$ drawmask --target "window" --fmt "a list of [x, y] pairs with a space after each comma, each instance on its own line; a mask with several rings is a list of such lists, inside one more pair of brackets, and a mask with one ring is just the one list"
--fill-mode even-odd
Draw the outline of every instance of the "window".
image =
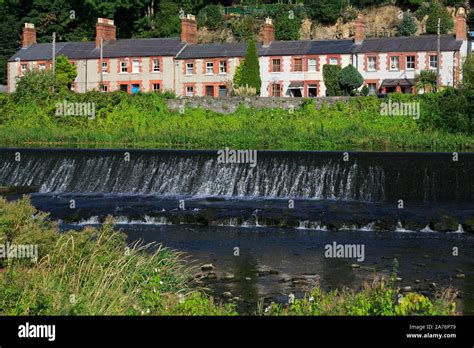
[[308, 71], [311, 72], [316, 72], [317, 70], [317, 63], [316, 59], [312, 58], [310, 59], [308, 59]]
[[108, 63], [103, 61], [101, 67], [102, 65], [102, 73], [107, 73], [108, 71]]
[[194, 64], [192, 63], [187, 63], [186, 66], [186, 75], [193, 75], [194, 73]]
[[44, 64], [39, 64], [39, 69], [40, 71], [44, 71], [46, 69], [46, 65]]
[[212, 62], [207, 62], [206, 65], [206, 75], [212, 75], [214, 72], [214, 63]]
[[218, 96], [221, 97], [226, 97], [227, 95], [227, 87], [225, 85], [221, 85], [220, 87], [219, 85]]
[[124, 92], [128, 92], [128, 85], [126, 84], [120, 84], [120, 91]]
[[153, 59], [152, 63], [153, 65], [152, 71], [155, 72], [160, 72], [160, 60], [158, 59]]
[[376, 71], [377, 65], [377, 57], [373, 56], [369, 56], [367, 59], [367, 70], [370, 71]]
[[227, 72], [227, 62], [225, 61], [220, 61], [219, 64], [219, 70], [220, 74], [226, 74]]
[[301, 72], [303, 71], [303, 67], [302, 60], [301, 58], [295, 58], [294, 61], [294, 71], [297, 72]]
[[309, 84], [311, 85], [308, 85], [308, 97], [312, 98], [313, 97], [317, 97], [317, 85], [313, 84]]
[[138, 60], [133, 60], [132, 63], [132, 73], [139, 73], [140, 71], [140, 61]]
[[121, 70], [120, 69], [121, 73], [127, 73], [128, 71], [128, 62], [126, 61], [122, 61], [120, 62]]
[[192, 86], [186, 86], [186, 96], [188, 97], [192, 97], [194, 94], [194, 87]]
[[414, 70], [416, 65], [415, 62], [415, 56], [407, 56], [406, 59], [406, 69], [410, 70]]
[[152, 90], [153, 92], [157, 92], [160, 91], [160, 84], [158, 83], [153, 83], [152, 86]]
[[338, 65], [339, 63], [339, 59], [336, 57], [331, 57], [329, 60], [329, 64], [332, 65]]
[[393, 56], [391, 57], [390, 58], [390, 70], [399, 70], [399, 56]]
[[101, 92], [108, 92], [108, 86], [103, 84], [101, 86]]
[[368, 83], [369, 95], [375, 95], [377, 91], [377, 88], [376, 83]]
[[272, 96], [275, 97], [280, 97], [281, 95], [281, 88], [280, 84], [275, 84], [277, 83], [273, 84], [272, 85]]
[[281, 63], [280, 59], [272, 59], [272, 72], [280, 72], [281, 70]]
[[438, 56], [436, 55], [430, 55], [429, 60], [429, 65], [430, 69], [436, 69], [438, 66]]
[[27, 69], [27, 64], [21, 64], [21, 74], [25, 74]]

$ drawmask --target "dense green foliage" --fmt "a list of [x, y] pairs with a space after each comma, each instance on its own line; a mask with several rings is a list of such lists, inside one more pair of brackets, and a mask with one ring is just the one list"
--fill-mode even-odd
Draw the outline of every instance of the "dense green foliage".
[[300, 35], [299, 34], [300, 27], [302, 18], [290, 7], [281, 7], [276, 15], [275, 20], [275, 36], [276, 40], [298, 40]]
[[436, 34], [438, 26], [438, 17], [440, 20], [440, 30], [441, 34], [445, 34], [453, 28], [454, 24], [453, 20], [451, 16], [447, 10], [446, 7], [434, 0], [430, 5], [428, 13], [429, 16], [426, 25], [426, 30], [428, 34]]
[[[23, 99], [15, 95], [0, 95], [0, 146], [23, 146], [27, 144], [36, 146], [95, 147], [145, 147], [195, 149], [210, 148], [218, 149], [226, 147], [235, 148], [302, 150], [390, 150], [405, 151], [410, 150], [451, 151], [474, 150], [474, 142], [471, 113], [467, 110], [473, 99], [469, 91], [453, 91], [449, 89], [440, 94], [410, 95], [394, 94], [389, 97], [394, 101], [420, 102], [420, 119], [407, 116], [381, 116], [381, 103], [388, 100], [374, 97], [356, 97], [347, 102], [339, 102], [330, 108], [324, 104], [318, 109], [310, 98], [301, 108], [295, 109], [293, 113], [283, 109], [259, 109], [247, 108], [244, 100], [235, 113], [228, 115], [222, 115], [208, 110], [185, 108], [184, 113], [169, 110], [163, 95], [158, 93], [128, 95], [120, 92], [106, 93], [90, 92], [86, 94], [62, 93], [38, 98], [31, 96]], [[65, 100], [70, 103], [89, 102], [95, 104], [95, 119], [82, 116], [56, 116], [55, 104]]]
[[323, 77], [324, 83], [326, 87], [326, 96], [337, 96], [342, 95], [342, 91], [340, 87], [339, 80], [339, 74], [342, 69], [340, 65], [335, 65], [325, 64], [323, 67]]
[[414, 17], [409, 13], [405, 12], [401, 21], [397, 24], [396, 28], [397, 32], [397, 36], [412, 36], [416, 34], [417, 30], [417, 26]]
[[223, 16], [223, 9], [221, 5], [208, 5], [201, 10], [197, 18], [199, 26], [205, 26], [210, 29], [216, 29], [222, 24]]
[[420, 91], [426, 91], [431, 92], [436, 91], [437, 85], [437, 73], [433, 70], [423, 70], [418, 74], [416, 75], [415, 80], [415, 87]]
[[462, 75], [463, 79], [462, 83], [465, 88], [468, 89], [474, 90], [474, 55], [470, 54], [466, 59], [463, 65]]
[[247, 50], [245, 59], [245, 63], [242, 70], [241, 86], [247, 86], [255, 88], [258, 94], [260, 93], [262, 81], [260, 75], [260, 69], [258, 57], [257, 50], [255, 42], [252, 40], [247, 43]]
[[68, 60], [68, 58], [63, 55], [61, 55], [56, 58], [55, 76], [58, 81], [60, 88], [66, 90], [70, 90], [73, 83], [77, 76], [77, 67]]
[[339, 79], [339, 83], [343, 91], [347, 94], [353, 94], [354, 90], [358, 89], [363, 84], [364, 80], [362, 76], [356, 68], [351, 64], [345, 67], [340, 71], [338, 75]]

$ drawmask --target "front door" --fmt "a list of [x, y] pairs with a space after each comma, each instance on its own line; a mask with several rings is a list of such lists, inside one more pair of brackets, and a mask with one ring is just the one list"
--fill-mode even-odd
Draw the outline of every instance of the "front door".
[[205, 89], [205, 95], [207, 96], [214, 97], [214, 86], [206, 86]]
[[140, 91], [140, 87], [139, 84], [132, 84], [132, 94], [134, 93], [138, 93]]

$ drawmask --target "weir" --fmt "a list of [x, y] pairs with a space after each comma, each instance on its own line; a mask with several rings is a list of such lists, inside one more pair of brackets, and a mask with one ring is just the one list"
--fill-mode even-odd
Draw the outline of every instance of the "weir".
[[[349, 153], [348, 161], [344, 161], [343, 152], [294, 152], [258, 151], [258, 164], [254, 168], [248, 164], [219, 164], [217, 151], [101, 150], [2, 149], [0, 153], [0, 186], [37, 187], [41, 193], [91, 193], [146, 194], [161, 196], [182, 196], [203, 197], [216, 196], [236, 198], [282, 198], [348, 200], [370, 202], [397, 202], [400, 198], [407, 202], [474, 202], [474, 154], [460, 154], [458, 162], [452, 162], [452, 154], [380, 153]], [[21, 161], [15, 161], [15, 152], [21, 152]]]

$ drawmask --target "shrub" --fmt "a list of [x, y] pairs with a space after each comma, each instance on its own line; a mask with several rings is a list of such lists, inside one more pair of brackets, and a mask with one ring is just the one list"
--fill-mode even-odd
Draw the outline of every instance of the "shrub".
[[352, 94], [354, 90], [358, 89], [362, 85], [364, 81], [363, 77], [353, 65], [350, 64], [344, 68], [338, 73], [339, 81], [342, 91], [343, 90], [348, 94]]
[[70, 90], [73, 82], [77, 76], [77, 67], [68, 60], [64, 55], [61, 55], [56, 58], [56, 63], [55, 72], [56, 78], [58, 81], [62, 90]]
[[243, 86], [235, 88], [234, 87], [234, 92], [233, 90], [235, 96], [245, 97], [249, 97], [256, 96], [257, 93], [256, 88], [252, 87], [250, 87], [247, 85], [248, 86]]
[[27, 70], [24, 76], [18, 79], [15, 97], [16, 102], [25, 102], [33, 100], [37, 101], [41, 103], [45, 103], [53, 97], [53, 90], [59, 90], [60, 86], [59, 82], [51, 71], [37, 71]]
[[339, 72], [341, 71], [341, 67], [338, 65], [333, 65], [325, 64], [323, 67], [323, 78], [326, 88], [326, 96], [338, 96], [342, 95], [342, 93], [339, 82]]

